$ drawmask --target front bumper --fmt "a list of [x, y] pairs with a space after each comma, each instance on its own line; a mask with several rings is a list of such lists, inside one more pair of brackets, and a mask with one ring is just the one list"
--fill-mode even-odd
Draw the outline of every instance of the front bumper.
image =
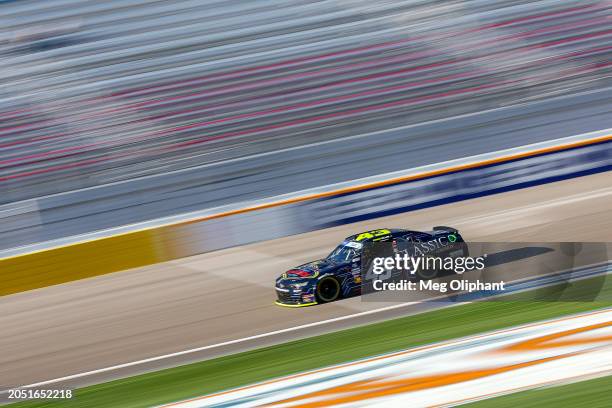
[[312, 294], [276, 287], [276, 291], [278, 299], [275, 303], [278, 305], [288, 307], [300, 307], [309, 306], [317, 304], [314, 294]]

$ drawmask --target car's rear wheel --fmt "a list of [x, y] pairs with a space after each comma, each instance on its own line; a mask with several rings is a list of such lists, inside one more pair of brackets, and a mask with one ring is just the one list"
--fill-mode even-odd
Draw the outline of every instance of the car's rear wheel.
[[430, 280], [436, 278], [438, 275], [438, 271], [435, 269], [421, 269], [423, 268], [416, 270], [416, 275], [422, 280]]
[[317, 300], [321, 303], [325, 303], [334, 301], [339, 298], [340, 292], [340, 284], [335, 278], [331, 277], [327, 277], [322, 279], [321, 279], [317, 285], [316, 292]]

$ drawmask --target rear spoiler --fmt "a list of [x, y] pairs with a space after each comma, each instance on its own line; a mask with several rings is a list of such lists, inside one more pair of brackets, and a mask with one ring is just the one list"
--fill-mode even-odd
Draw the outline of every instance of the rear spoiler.
[[458, 230], [454, 228], [445, 226], [434, 226], [433, 229], [435, 231], [448, 231], [452, 233], [458, 233]]

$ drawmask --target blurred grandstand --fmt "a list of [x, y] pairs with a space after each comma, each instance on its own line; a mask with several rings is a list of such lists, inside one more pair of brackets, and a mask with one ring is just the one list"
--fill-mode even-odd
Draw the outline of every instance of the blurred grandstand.
[[519, 103], [524, 101], [603, 87], [609, 79], [612, 44], [610, 1], [524, 1], [490, 0], [468, 1], [387, 1], [383, 2], [267, 0], [233, 2], [184, 0], [171, 2], [130, 0], [98, 1], [55, 0], [0, 2], [0, 52], [3, 70], [0, 76], [0, 204], [229, 159], [240, 156]]

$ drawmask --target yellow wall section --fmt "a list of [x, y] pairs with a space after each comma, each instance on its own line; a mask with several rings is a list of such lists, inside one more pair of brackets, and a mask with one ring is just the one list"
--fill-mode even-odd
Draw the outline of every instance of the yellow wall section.
[[164, 242], [156, 242], [155, 237], [160, 232], [153, 230], [145, 230], [120, 235], [14, 257], [0, 260], [0, 296], [6, 295], [95, 276], [131, 268], [138, 267], [168, 260], [164, 253]]

